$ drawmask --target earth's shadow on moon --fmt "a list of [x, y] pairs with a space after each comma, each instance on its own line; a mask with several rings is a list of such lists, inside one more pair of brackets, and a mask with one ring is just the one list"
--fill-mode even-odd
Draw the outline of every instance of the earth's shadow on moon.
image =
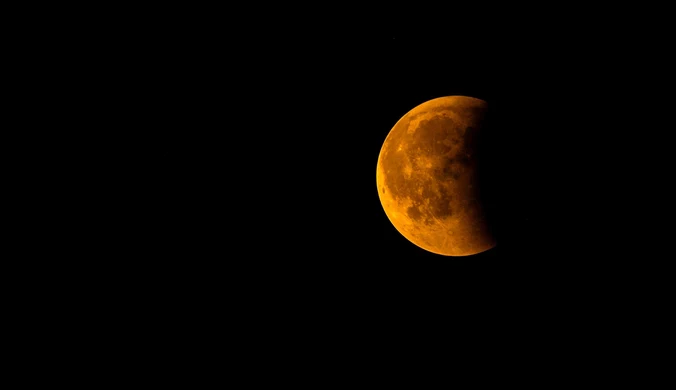
[[522, 190], [519, 186], [521, 174], [518, 167], [515, 163], [517, 159], [510, 150], [513, 146], [514, 141], [510, 137], [510, 131], [509, 118], [506, 111], [497, 103], [488, 101], [488, 109], [484, 115], [481, 131], [477, 132], [475, 142], [477, 154], [477, 178], [479, 190], [478, 195], [480, 199], [490, 231], [496, 241], [496, 246], [484, 252], [476, 254], [487, 259], [512, 250], [514, 242], [514, 235], [518, 233], [518, 228], [514, 223], [515, 212], [518, 214], [519, 202], [515, 202], [516, 195]]

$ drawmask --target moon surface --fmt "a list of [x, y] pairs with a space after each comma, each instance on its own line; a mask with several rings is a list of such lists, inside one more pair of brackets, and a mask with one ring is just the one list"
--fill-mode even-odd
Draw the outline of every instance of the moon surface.
[[477, 138], [488, 106], [484, 100], [463, 96], [445, 96], [422, 103], [405, 114], [390, 131], [383, 144], [378, 159], [376, 177], [378, 193], [386, 215], [398, 231], [412, 243], [428, 251], [445, 256], [466, 256], [476, 254], [493, 248], [496, 244], [487, 221], [479, 196], [477, 165]]

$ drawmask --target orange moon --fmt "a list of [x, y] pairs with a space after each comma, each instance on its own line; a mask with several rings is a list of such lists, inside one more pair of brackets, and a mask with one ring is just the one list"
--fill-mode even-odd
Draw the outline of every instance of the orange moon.
[[391, 129], [382, 146], [378, 159], [376, 177], [378, 193], [385, 213], [396, 229], [412, 243], [430, 252], [447, 256], [468, 256], [489, 250], [496, 245], [479, 198], [477, 170], [477, 139], [488, 105], [484, 100], [463, 96], [447, 96], [430, 100], [419, 105], [408, 112]]

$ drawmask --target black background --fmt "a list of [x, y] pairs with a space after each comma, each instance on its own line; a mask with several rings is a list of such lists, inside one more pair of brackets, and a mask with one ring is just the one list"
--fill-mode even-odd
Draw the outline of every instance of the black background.
[[[144, 163], [135, 176], [142, 191], [133, 203], [142, 217], [137, 244], [149, 249], [150, 259], [140, 267], [147, 272], [166, 272], [190, 284], [221, 277], [247, 281], [285, 292], [290, 285], [305, 286], [304, 294], [314, 295], [313, 289], [341, 291], [354, 299], [383, 289], [399, 295], [409, 290], [466, 286], [475, 291], [513, 290], [517, 284], [559, 284], [583, 270], [594, 273], [603, 268], [578, 256], [603, 251], [603, 239], [591, 238], [588, 204], [595, 195], [585, 188], [590, 177], [584, 170], [585, 143], [590, 140], [581, 128], [587, 104], [576, 96], [576, 86], [567, 75], [536, 64], [546, 60], [547, 52], [520, 52], [512, 44], [507, 51], [493, 46], [450, 44], [445, 39], [427, 40], [394, 32], [347, 38], [282, 35], [233, 47], [214, 38], [200, 42], [201, 34], [182, 44], [169, 44], [159, 53], [141, 51], [146, 74], [138, 79], [147, 84], [148, 96], [140, 109], [147, 130], [137, 151]], [[398, 119], [415, 106], [432, 98], [462, 94], [486, 100], [491, 108], [484, 136], [484, 191], [499, 243], [496, 248], [476, 256], [455, 258], [430, 254], [407, 241], [388, 220], [378, 199], [374, 171], [383, 141]]]
[[[625, 177], [635, 175], [636, 156], [626, 155], [625, 129], [640, 101], [626, 102], [626, 96], [637, 96], [636, 86], [618, 82], [611, 69], [626, 53], [615, 39], [604, 43], [566, 36], [552, 27], [541, 41], [529, 29], [487, 28], [454, 40], [452, 34], [411, 34], [395, 27], [368, 34], [306, 25], [296, 30], [272, 28], [254, 36], [223, 23], [195, 22], [142, 25], [126, 38], [111, 36], [104, 47], [119, 46], [105, 54], [107, 78], [124, 148], [115, 171], [120, 182], [112, 208], [117, 222], [110, 250], [127, 256], [119, 270], [133, 279], [132, 283], [171, 297], [191, 293], [207, 301], [230, 294], [229, 305], [254, 300], [258, 305], [312, 312], [336, 305], [365, 314], [402, 305], [486, 305], [508, 311], [509, 305], [527, 301], [538, 307], [627, 283], [626, 275], [646, 273], [646, 263], [637, 262], [646, 247], [642, 242], [648, 225], [636, 222], [641, 212], [625, 212], [635, 190], [625, 184]], [[375, 181], [376, 159], [385, 138], [398, 119], [415, 106], [435, 97], [463, 94], [488, 101], [490, 113], [484, 136], [484, 191], [498, 241], [497, 247], [475, 256], [455, 258], [430, 254], [407, 241], [389, 222], [379, 202]]]
[[[653, 62], [631, 29], [596, 28], [595, 18], [544, 17], [506, 16], [499, 25], [482, 12], [478, 22], [463, 22], [462, 11], [415, 34], [405, 31], [406, 19], [427, 20], [430, 10], [390, 19], [389, 26], [367, 33], [355, 29], [351, 18], [325, 25], [327, 19], [277, 18], [277, 24], [253, 20], [237, 13], [166, 8], [128, 11], [109, 17], [90, 17], [65, 37], [50, 35], [53, 51], [45, 55], [51, 78], [59, 81], [46, 101], [64, 99], [65, 91], [76, 96], [62, 113], [61, 127], [84, 125], [85, 138], [61, 131], [90, 156], [82, 160], [71, 157], [78, 186], [75, 193], [58, 167], [53, 169], [63, 195], [84, 212], [79, 220], [55, 198], [50, 202], [65, 215], [42, 229], [66, 232], [49, 251], [72, 258], [82, 254], [85, 261], [55, 261], [50, 266], [73, 279], [58, 278], [56, 283], [91, 301], [75, 309], [114, 328], [105, 337], [170, 356], [182, 347], [241, 344], [236, 359], [243, 365], [269, 359], [273, 366], [299, 353], [306, 361], [338, 351], [367, 368], [384, 365], [417, 348], [464, 341], [479, 358], [489, 347], [499, 361], [511, 361], [528, 339], [530, 357], [561, 349], [589, 348], [589, 339], [613, 352], [624, 334], [614, 325], [669, 311], [650, 308], [668, 286], [659, 277], [670, 260], [659, 244], [669, 244], [668, 232], [651, 221], [662, 211], [655, 193], [659, 183], [644, 168], [667, 125], [648, 123], [652, 113], [660, 109], [648, 90], [665, 88], [659, 79], [650, 78]], [[488, 101], [490, 113], [483, 137], [483, 191], [498, 241], [496, 248], [474, 256], [455, 258], [430, 254], [407, 241], [389, 222], [378, 199], [375, 176], [378, 154], [388, 132], [406, 112], [429, 99], [462, 94]], [[453, 354], [453, 347], [436, 351], [438, 355]], [[637, 58], [648, 67], [628, 65]], [[71, 231], [62, 220], [77, 226]]]

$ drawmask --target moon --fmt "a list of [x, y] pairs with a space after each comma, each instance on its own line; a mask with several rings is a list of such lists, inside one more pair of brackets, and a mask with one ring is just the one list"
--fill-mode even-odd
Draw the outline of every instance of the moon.
[[417, 246], [430, 252], [446, 256], [469, 256], [489, 250], [497, 244], [489, 226], [484, 208], [479, 197], [478, 178], [478, 148], [477, 141], [488, 106], [484, 100], [465, 96], [446, 96], [430, 100], [417, 106], [404, 115], [389, 132], [381, 148], [377, 164], [376, 180], [379, 198], [389, 220], [404, 237]]

